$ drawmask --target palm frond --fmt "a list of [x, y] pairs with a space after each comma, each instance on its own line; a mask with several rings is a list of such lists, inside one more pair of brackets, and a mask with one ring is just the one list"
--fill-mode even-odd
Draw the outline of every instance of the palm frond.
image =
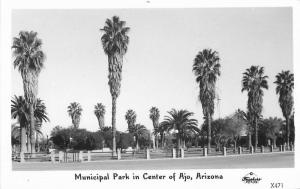
[[279, 103], [282, 110], [282, 112], [285, 118], [289, 118], [291, 116], [294, 102], [293, 98], [294, 80], [294, 74], [290, 73], [290, 71], [286, 70], [288, 71], [282, 71], [282, 72], [277, 74], [276, 77], [276, 81], [274, 82], [277, 86], [276, 87], [276, 93], [279, 94]]
[[214, 112], [214, 108], [215, 90], [215, 85], [217, 78], [221, 74], [220, 69], [221, 66], [219, 62], [220, 61], [219, 54], [217, 51], [213, 51], [212, 49], [204, 49], [197, 54], [194, 60], [193, 69], [192, 69], [196, 77], [196, 81], [199, 85], [200, 92], [199, 93], [199, 99], [202, 105], [204, 115], [210, 114], [211, 116]]

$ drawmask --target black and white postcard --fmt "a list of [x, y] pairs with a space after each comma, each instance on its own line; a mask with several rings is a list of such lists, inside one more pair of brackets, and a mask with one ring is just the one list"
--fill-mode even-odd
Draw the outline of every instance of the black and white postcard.
[[114, 187], [162, 187], [265, 188], [296, 188], [300, 186], [296, 179], [298, 162], [296, 153], [299, 149], [299, 134], [296, 120], [299, 91], [296, 80], [299, 58], [299, 1], [276, 2], [217, 3], [184, 2], [164, 3], [156, 1], [126, 2], [71, 2], [58, 1], [52, 2], [22, 1], [3, 1], [1, 15], [1, 184], [2, 188], [47, 188], [60, 187], [77, 188], [88, 187], [95, 188]]

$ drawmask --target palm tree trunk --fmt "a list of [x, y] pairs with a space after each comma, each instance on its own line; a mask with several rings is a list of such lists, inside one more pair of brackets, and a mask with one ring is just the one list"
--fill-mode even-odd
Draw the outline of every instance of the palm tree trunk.
[[203, 131], [203, 134], [201, 136], [202, 140], [201, 138], [201, 143], [203, 150], [205, 146], [205, 135]]
[[102, 143], [102, 151], [104, 149], [105, 145], [105, 140], [103, 138]]
[[21, 147], [20, 151], [24, 153], [27, 152], [26, 143], [26, 136], [27, 138], [26, 133], [26, 128], [25, 127], [21, 127], [21, 136], [20, 134], [21, 138]]
[[31, 153], [35, 153], [35, 126], [34, 111], [33, 104], [30, 104], [30, 110], [29, 108], [30, 114], [30, 131], [31, 147]]
[[37, 131], [36, 133], [36, 138], [37, 152], [41, 151], [39, 149], [39, 140], [38, 142], [39, 139]]
[[256, 152], [258, 144], [258, 127], [257, 118], [255, 118], [255, 146], [254, 151]]
[[182, 140], [179, 136], [179, 145], [178, 145], [180, 149], [182, 146]]
[[152, 138], [153, 148], [155, 151], [156, 147], [156, 143], [155, 145], [156, 140], [156, 136], [152, 134]]
[[104, 121], [104, 117], [102, 116], [101, 115], [98, 119], [98, 121], [99, 129], [102, 130], [105, 124]]
[[252, 145], [252, 141], [251, 134], [252, 136], [251, 129], [251, 125], [249, 125], [248, 132], [248, 149], [249, 147], [249, 150]]
[[238, 141], [234, 140], [234, 152], [235, 154], [237, 150], [236, 146], [237, 148], [237, 142]]
[[274, 137], [273, 140], [273, 147], [275, 150], [276, 146], [276, 137]]
[[220, 151], [221, 148], [219, 147], [221, 146], [220, 141], [221, 138], [218, 138], [216, 142], [214, 143], [216, 143], [216, 147], [217, 151]]
[[287, 131], [286, 139], [287, 145], [289, 148], [289, 143], [290, 133], [289, 122], [289, 118], [287, 115], [286, 120], [286, 133]]
[[176, 134], [177, 142], [177, 157], [179, 157], [180, 141], [179, 134], [179, 133]]
[[98, 120], [99, 130], [102, 130], [102, 127], [101, 122], [99, 117]]
[[113, 157], [116, 156], [116, 97], [113, 96], [112, 99], [112, 133], [113, 137], [112, 141], [113, 139], [112, 144], [113, 144], [112, 147], [112, 155]]
[[163, 133], [163, 137], [164, 135], [163, 140], [163, 146], [165, 149], [166, 145], [166, 133]]
[[138, 137], [136, 135], [136, 150], [139, 151], [139, 146]]
[[164, 133], [161, 133], [161, 148], [165, 147], [164, 146]]
[[208, 112], [207, 119], [208, 117], [208, 133], [207, 131], [208, 145], [207, 144], [208, 153], [212, 152], [211, 151], [211, 116]]
[[30, 153], [31, 153], [31, 145], [30, 134], [30, 130], [28, 130], [26, 135], [27, 137], [27, 152]]

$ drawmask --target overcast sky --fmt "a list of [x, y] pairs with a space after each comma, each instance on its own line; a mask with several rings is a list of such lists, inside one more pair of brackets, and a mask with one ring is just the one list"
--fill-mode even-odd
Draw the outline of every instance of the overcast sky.
[[[137, 123], [144, 124], [148, 129], [152, 128], [152, 123], [149, 117], [149, 109], [153, 106], [157, 106], [161, 114], [161, 121], [171, 108], [180, 109], [186, 109], [195, 113], [194, 118], [198, 119], [199, 125], [203, 123], [203, 117], [201, 104], [198, 100], [199, 87], [196, 83], [192, 68], [193, 61], [197, 53], [204, 48], [211, 48], [219, 52], [221, 68], [221, 76], [217, 82], [217, 92], [220, 97], [220, 104], [215, 111], [214, 118], [222, 117], [232, 114], [238, 107], [246, 111], [247, 93], [241, 93], [241, 85], [242, 73], [252, 65], [265, 66], [265, 72], [269, 77], [269, 90], [265, 91], [263, 107], [263, 117], [274, 116], [283, 118], [274, 86], [275, 75], [282, 70], [293, 70], [292, 59], [292, 8], [208, 8], [206, 9], [127, 9], [85, 10], [14, 10], [12, 14], [12, 37], [17, 36], [20, 30], [32, 30], [38, 32], [38, 36], [43, 42], [42, 48], [46, 55], [45, 67], [39, 76], [39, 90], [38, 97], [45, 101], [51, 122], [43, 125], [44, 133], [49, 134], [53, 127], [57, 125], [65, 127], [72, 125], [71, 120], [67, 113], [67, 107], [70, 103], [75, 101], [81, 104], [83, 111], [79, 127], [94, 131], [98, 129], [98, 122], [93, 112], [95, 103], [101, 102], [106, 106], [105, 125], [111, 126], [111, 97], [108, 84], [108, 66], [107, 57], [104, 53], [100, 40], [101, 34], [99, 29], [103, 27], [106, 19], [116, 15], [127, 22], [127, 26], [131, 28], [129, 33], [130, 41], [127, 53], [124, 58], [121, 89], [121, 93], [117, 101], [117, 129], [123, 131], [128, 128], [124, 117], [127, 110], [132, 108], [137, 114]], [[23, 87], [20, 73], [12, 68], [12, 95], [23, 95]]]

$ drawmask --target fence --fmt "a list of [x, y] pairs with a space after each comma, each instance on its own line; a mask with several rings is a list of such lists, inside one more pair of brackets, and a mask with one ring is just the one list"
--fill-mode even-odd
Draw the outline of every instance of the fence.
[[41, 153], [13, 153], [12, 155], [12, 159], [13, 161], [22, 162], [42, 162], [51, 161], [51, 157], [49, 156], [50, 155], [44, 152], [39, 152]]
[[153, 150], [149, 152], [150, 154], [150, 158], [153, 159], [159, 159], [168, 158], [172, 158], [173, 156], [173, 152], [170, 148], [169, 150]]
[[94, 161], [117, 160], [124, 160], [147, 159], [186, 158], [190, 158], [208, 156], [216, 156], [239, 155], [248, 154], [269, 153], [289, 151], [294, 151], [294, 146], [292, 145], [289, 147], [280, 145], [276, 147], [270, 146], [266, 147], [262, 146], [255, 149], [252, 147], [248, 148], [242, 147], [237, 147], [236, 149], [223, 147], [222, 149], [211, 148], [209, 153], [206, 148], [173, 149], [167, 150], [151, 150], [149, 149], [137, 151], [136, 150], [128, 151], [122, 151], [118, 148], [117, 154], [113, 157], [111, 152], [104, 152], [82, 151], [64, 152], [60, 151], [56, 154], [53, 150], [51, 153], [39, 152], [41, 153], [12, 153], [12, 160], [16, 162], [58, 162], [62, 163], [73, 162], [87, 162]]

